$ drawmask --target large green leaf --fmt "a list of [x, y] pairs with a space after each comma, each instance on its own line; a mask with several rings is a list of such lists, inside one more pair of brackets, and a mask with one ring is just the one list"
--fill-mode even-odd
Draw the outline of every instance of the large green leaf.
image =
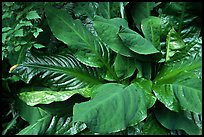
[[176, 111], [178, 112], [180, 109], [185, 110], [191, 111], [197, 113], [202, 113], [202, 80], [198, 79], [191, 78], [191, 79], [184, 80], [180, 82], [176, 82], [169, 84], [164, 84], [155, 86], [153, 89], [156, 96], [161, 102], [165, 104], [165, 106], [171, 110]]
[[143, 91], [139, 89], [133, 84], [130, 85], [126, 87], [124, 85], [113, 83], [108, 83], [100, 86], [95, 90], [96, 94], [94, 98], [87, 102], [79, 103], [81, 104], [76, 104], [74, 107], [73, 116], [73, 120], [76, 121], [80, 121], [85, 122], [87, 126], [91, 131], [101, 133], [109, 133], [118, 131], [123, 130], [129, 126], [133, 126], [137, 124], [146, 118], [147, 114], [147, 108]]
[[94, 28], [96, 29], [97, 33], [102, 40], [103, 41], [107, 44], [108, 47], [117, 53], [118, 53], [125, 56], [129, 57], [133, 57], [134, 56], [134, 52], [133, 52], [126, 47], [122, 42], [118, 36], [117, 34], [119, 30], [120, 26], [128, 27], [128, 24], [126, 20], [121, 18], [106, 19], [102, 17], [98, 16], [97, 15], [94, 19]]
[[202, 113], [202, 86], [201, 69], [202, 66], [201, 57], [197, 57], [197, 58], [192, 57], [190, 58], [184, 59], [180, 61], [168, 63], [163, 67], [156, 77], [154, 81], [154, 83], [153, 90], [156, 96], [161, 102], [165, 104], [165, 106], [171, 110], [175, 111], [179, 111], [180, 109], [185, 110], [186, 110], [198, 113]]
[[88, 84], [97, 84], [101, 83], [99, 79], [96, 79], [99, 77], [95, 68], [92, 68], [84, 65], [77, 60], [76, 61], [75, 57], [70, 54], [65, 52], [57, 55], [46, 55], [42, 56], [32, 55], [29, 51], [27, 54], [27, 58], [25, 62], [16, 66], [13, 68], [11, 68], [11, 71], [15, 73], [21, 77], [26, 83], [29, 83], [31, 79], [36, 78], [40, 80], [42, 80], [43, 78], [42, 84], [46, 85], [52, 88], [54, 88], [54, 87], [59, 90], [70, 90], [77, 89], [83, 87]]
[[152, 44], [151, 42], [141, 36], [141, 35], [134, 31], [128, 28], [122, 27], [121, 26], [119, 33], [118, 31], [118, 35], [121, 39], [124, 45], [136, 53], [146, 55], [151, 54], [160, 53]]
[[54, 8], [50, 6], [46, 6], [45, 11], [48, 23], [51, 30], [56, 38], [61, 41], [68, 45], [73, 51], [74, 49], [74, 54], [77, 58], [79, 60], [83, 63], [90, 66], [97, 67], [107, 66], [107, 62], [109, 57], [109, 53], [108, 48], [107, 49], [103, 43], [102, 43], [87, 30], [83, 25], [79, 19], [74, 20], [69, 14], [59, 9]]
[[158, 49], [159, 50], [161, 49], [160, 44], [161, 23], [159, 22], [161, 22], [160, 18], [153, 16], [149, 16], [149, 17], [142, 20], [141, 25], [142, 32], [144, 33], [145, 38], [152, 42], [152, 45]]
[[175, 112], [171, 111], [166, 108], [162, 106], [160, 106], [160, 108], [155, 110], [155, 115], [158, 121], [165, 127], [171, 130], [176, 130], [178, 129], [183, 130], [190, 135], [200, 135], [202, 131], [196, 124], [193, 120], [192, 116], [189, 117], [184, 111], [180, 112]]

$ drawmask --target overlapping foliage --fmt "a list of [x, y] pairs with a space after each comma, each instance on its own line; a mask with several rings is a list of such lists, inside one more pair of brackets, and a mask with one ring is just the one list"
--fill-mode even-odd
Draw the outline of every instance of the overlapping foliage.
[[[12, 3], [3, 3], [2, 52], [3, 69], [4, 75], [2, 76], [5, 100], [9, 101], [10, 108], [3, 111], [5, 119], [11, 116], [4, 124], [2, 134], [32, 135], [105, 134], [163, 135], [182, 134], [197, 135], [201, 134], [202, 128], [202, 56], [201, 52], [202, 48], [201, 26], [200, 5], [183, 2], [88, 2], [47, 2], [21, 3], [16, 2]], [[17, 22], [7, 22], [11, 20], [17, 20]]]

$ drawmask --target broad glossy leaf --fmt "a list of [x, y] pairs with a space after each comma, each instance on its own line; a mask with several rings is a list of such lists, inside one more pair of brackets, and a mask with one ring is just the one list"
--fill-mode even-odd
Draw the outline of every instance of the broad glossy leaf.
[[167, 36], [166, 43], [167, 47], [166, 56], [166, 61], [171, 60], [169, 59], [175, 55], [173, 54], [175, 54], [181, 50], [185, 47], [185, 43], [184, 43], [182, 38], [181, 37], [174, 29], [173, 27], [169, 32]]
[[84, 65], [77, 60], [76, 61], [75, 57], [70, 54], [65, 52], [54, 56], [54, 55], [48, 55], [41, 56], [33, 55], [29, 52], [28, 51], [26, 61], [23, 63], [18, 65], [11, 69], [11, 71], [15, 73], [21, 77], [26, 83], [29, 83], [31, 79], [35, 78], [33, 77], [40, 79], [38, 80], [43, 80], [41, 84], [60, 90], [70, 90], [77, 89], [83, 87], [88, 84], [93, 84], [102, 83], [97, 78], [99, 77], [95, 68], [92, 68]]
[[146, 55], [151, 54], [160, 53], [152, 44], [151, 42], [141, 36], [141, 35], [134, 31], [128, 28], [122, 27], [121, 26], [119, 33], [118, 31], [118, 35], [121, 39], [124, 45], [136, 53]]
[[87, 102], [79, 103], [81, 104], [76, 104], [74, 107], [73, 116], [73, 120], [76, 121], [80, 121], [85, 122], [87, 126], [91, 131], [101, 133], [109, 133], [118, 131], [123, 130], [129, 126], [133, 126], [137, 124], [146, 118], [147, 108], [144, 93], [133, 84], [130, 85], [126, 87], [124, 85], [115, 83], [108, 83], [100, 86], [94, 91], [96, 94], [94, 98]]
[[119, 78], [124, 79], [132, 76], [134, 73], [136, 69], [135, 59], [123, 56], [119, 54], [116, 55], [118, 56], [116, 56], [114, 64], [113, 63], [114, 69]]
[[122, 42], [118, 36], [117, 34], [119, 30], [120, 26], [128, 27], [128, 24], [126, 20], [121, 18], [106, 19], [102, 17], [98, 16], [97, 15], [94, 19], [94, 28], [96, 29], [97, 33], [102, 40], [103, 41], [107, 44], [108, 47], [117, 53], [118, 53], [125, 56], [129, 57], [133, 57], [134, 56], [134, 52], [133, 52], [126, 47]]
[[185, 112], [175, 112], [171, 111], [166, 108], [161, 106], [160, 109], [156, 109], [155, 115], [158, 121], [165, 127], [169, 129], [174, 130], [178, 129], [183, 130], [190, 135], [198, 135], [202, 134], [200, 129], [199, 128], [194, 122], [194, 121], [190, 119], [186, 116]]
[[152, 81], [142, 78], [136, 78], [133, 82], [138, 89], [140, 88], [142, 92], [143, 91], [144, 94], [146, 99], [145, 98], [147, 108], [149, 109], [150, 108], [154, 105], [156, 101], [156, 97], [154, 95], [152, 91]]
[[161, 49], [160, 44], [161, 23], [159, 22], [161, 22], [160, 18], [153, 16], [149, 16], [149, 17], [142, 20], [141, 24], [141, 28], [144, 35], [147, 40], [151, 41], [153, 46], [157, 48], [159, 50]]
[[169, 131], [160, 124], [155, 117], [153, 113], [152, 113], [150, 114], [149, 114], [145, 122], [142, 130], [144, 136], [145, 135], [169, 135]]
[[202, 80], [198, 79], [191, 78], [191, 79], [184, 80], [180, 82], [175, 82], [170, 84], [166, 84], [158, 85], [153, 88], [155, 95], [161, 102], [165, 104], [165, 106], [171, 110], [176, 111], [180, 111], [180, 109], [189, 111], [197, 113], [202, 113]]
[[142, 28], [140, 28], [142, 20], [149, 17], [152, 9], [153, 9], [153, 8], [155, 4], [154, 2], [133, 2], [135, 3], [131, 3], [131, 15], [137, 28], [140, 30]]
[[[202, 70], [201, 71], [202, 65], [202, 59], [199, 53], [200, 52], [198, 52], [194, 50], [194, 52], [192, 52], [192, 55], [188, 56], [187, 57], [180, 60], [175, 61], [167, 63], [166, 63], [158, 73], [155, 79], [154, 80], [155, 83], [160, 84], [167, 83], [171, 83], [175, 81], [179, 76], [179, 75], [183, 76], [188, 73], [193, 73], [190, 75], [185, 75], [193, 78], [194, 77], [193, 75], [198, 78], [200, 78]], [[200, 73], [196, 72], [199, 71], [200, 71]], [[196, 54], [196, 56], [193, 55]]]
[[83, 63], [90, 66], [97, 67], [101, 67], [105, 65], [107, 65], [107, 61], [109, 56], [109, 51], [107, 47], [102, 43], [85, 28], [79, 19], [74, 20], [69, 14], [59, 9], [54, 8], [49, 6], [46, 6], [45, 11], [47, 19], [49, 26], [50, 27], [52, 32], [57, 39], [63, 42], [69, 46], [73, 51], [74, 49], [74, 54], [77, 58], [79, 60]]
[[197, 58], [192, 57], [190, 58], [184, 59], [180, 61], [168, 63], [163, 67], [156, 77], [154, 81], [153, 92], [154, 90], [155, 95], [161, 102], [165, 104], [165, 106], [171, 110], [175, 111], [179, 111], [180, 109], [184, 110], [193, 111], [191, 112], [201, 113], [202, 111], [202, 79], [200, 79], [202, 63], [201, 61], [201, 57], [197, 57]]
[[57, 91], [59, 92], [53, 91], [38, 91], [22, 92], [18, 94], [19, 98], [25, 102], [26, 102], [26, 104], [30, 106], [34, 106], [38, 104], [49, 104], [53, 102], [57, 102], [64, 101], [68, 99], [74, 95], [75, 94], [80, 94], [85, 97], [91, 97], [91, 88], [88, 88], [87, 87], [83, 88], [69, 91]]

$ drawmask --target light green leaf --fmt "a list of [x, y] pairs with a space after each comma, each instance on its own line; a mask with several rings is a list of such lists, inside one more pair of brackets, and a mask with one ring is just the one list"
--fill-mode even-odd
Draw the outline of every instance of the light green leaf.
[[32, 11], [31, 11], [27, 13], [26, 18], [29, 20], [41, 18], [36, 11], [36, 10]]
[[166, 50], [167, 48], [166, 55], [166, 61], [171, 60], [169, 59], [175, 55], [173, 54], [176, 54], [180, 50], [185, 47], [185, 43], [184, 43], [182, 38], [181, 37], [174, 29], [173, 27], [169, 32], [167, 36], [166, 43], [167, 47]]
[[115, 83], [108, 83], [100, 86], [94, 91], [96, 94], [94, 98], [87, 102], [79, 103], [80, 104], [75, 104], [73, 114], [73, 120], [76, 121], [80, 121], [85, 122], [87, 126], [92, 132], [103, 133], [109, 133], [118, 131], [123, 130], [129, 126], [133, 126], [137, 124], [146, 118], [147, 114], [146, 115], [147, 111], [146, 104], [144, 94], [142, 91], [132, 84], [126, 87], [124, 85]]
[[44, 48], [45, 46], [41, 44], [35, 43], [37, 44], [33, 44], [33, 46], [37, 49]]
[[49, 104], [53, 102], [57, 102], [64, 101], [68, 99], [75, 94], [80, 94], [85, 97], [91, 97], [91, 88], [86, 88], [88, 87], [80, 89], [68, 91], [39, 91], [23, 92], [19, 93], [19, 98], [25, 102], [26, 102], [26, 104], [30, 106], [34, 106], [38, 104]]
[[131, 50], [139, 54], [143, 54], [145, 55], [157, 53], [161, 53], [151, 44], [152, 43], [141, 36], [141, 35], [134, 31], [128, 28], [121, 27], [119, 33], [118, 31], [118, 35], [122, 40], [123, 44]]
[[18, 29], [20, 30], [16, 30], [14, 33], [14, 36], [19, 37], [23, 37], [24, 36], [23, 33], [23, 29]]
[[40, 28], [35, 28], [37, 29], [33, 32], [33, 35], [36, 39], [41, 31], [42, 32], [44, 31]]
[[94, 28], [96, 29], [97, 33], [102, 40], [103, 41], [107, 44], [108, 47], [117, 53], [118, 53], [125, 56], [129, 57], [133, 57], [134, 56], [134, 52], [133, 52], [124, 45], [120, 39], [117, 34], [119, 30], [120, 26], [128, 27], [128, 24], [126, 20], [121, 18], [106, 19], [99, 16], [96, 16], [94, 19]]
[[13, 49], [16, 51], [16, 52], [20, 50], [21, 48], [21, 46], [18, 46]]
[[2, 33], [6, 32], [12, 29], [11, 27], [3, 27], [2, 29]]
[[160, 20], [161, 22], [160, 18], [153, 16], [149, 16], [149, 17], [142, 20], [141, 25], [142, 32], [143, 32], [146, 39], [152, 42], [152, 45], [159, 50], [161, 49], [160, 44], [160, 36], [161, 34], [160, 33], [161, 29]]

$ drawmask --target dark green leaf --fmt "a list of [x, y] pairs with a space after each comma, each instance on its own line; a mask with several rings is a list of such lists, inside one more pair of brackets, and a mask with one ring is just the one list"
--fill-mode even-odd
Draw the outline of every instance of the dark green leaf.
[[146, 55], [150, 54], [159, 53], [159, 51], [151, 44], [152, 43], [141, 36], [141, 35], [134, 31], [130, 29], [122, 27], [119, 32], [118, 34], [119, 36], [122, 40], [123, 44], [129, 48], [131, 50], [139, 54], [143, 54]]
[[152, 9], [153, 9], [153, 8], [155, 4], [154, 2], [133, 2], [135, 3], [131, 3], [131, 15], [133, 19], [135, 24], [139, 30], [142, 28], [140, 28], [142, 20], [149, 17]]
[[200, 39], [201, 28], [199, 24], [201, 24], [201, 18], [199, 15], [200, 9], [201, 11], [201, 6], [197, 2], [196, 4], [189, 2], [190, 3], [184, 2], [169, 2], [171, 3], [166, 3], [165, 8], [162, 9], [160, 14], [162, 31], [162, 36], [165, 37], [166, 37], [170, 30], [174, 27], [175, 31], [179, 34], [185, 44], [185, 48], [184, 46], [179, 52], [176, 52], [174, 56], [170, 59], [173, 60], [175, 60], [180, 59], [186, 56], [191, 48], [196, 45], [200, 45], [201, 47], [201, 37]]
[[21, 117], [25, 120], [29, 122], [29, 126], [26, 127], [20, 131], [17, 135], [67, 135], [65, 134], [70, 135], [76, 134], [86, 128], [86, 125], [82, 123], [77, 123], [73, 124], [72, 121], [71, 117], [65, 116], [61, 117], [57, 116], [52, 116], [42, 109], [38, 107], [32, 107], [27, 105], [23, 102], [21, 100], [17, 99], [16, 106], [17, 104], [17, 109]]
[[169, 131], [160, 124], [155, 117], [154, 114], [150, 114], [150, 116], [149, 114], [144, 124], [143, 129], [142, 131], [144, 135], [169, 135]]
[[45, 111], [38, 107], [33, 107], [29, 106], [25, 103], [19, 99], [16, 99], [16, 107], [20, 115], [25, 121], [29, 122], [29, 124], [33, 124], [37, 122], [35, 121], [39, 121], [37, 120], [47, 115], [47, 113]]
[[99, 6], [97, 10], [97, 14], [102, 17], [107, 19], [120, 17], [120, 3], [118, 2], [99, 2]]
[[97, 6], [98, 8], [98, 3], [94, 2], [78, 2], [74, 3], [73, 13], [74, 12], [76, 17], [84, 16], [88, 16], [89, 18], [93, 19], [96, 14]]
[[136, 78], [133, 82], [138, 89], [142, 89], [140, 90], [143, 91], [146, 99], [145, 98], [147, 108], [149, 109], [150, 108], [154, 105], [156, 101], [156, 97], [153, 95], [152, 90], [152, 82], [149, 80], [142, 78]]
[[175, 112], [171, 111], [164, 107], [160, 107], [159, 109], [156, 109], [155, 115], [158, 121], [165, 127], [171, 130], [179, 129], [183, 130], [189, 134], [190, 135], [201, 135], [202, 133], [201, 134], [201, 129], [199, 129], [199, 127], [191, 120], [186, 116], [185, 112]]
[[120, 26], [128, 27], [127, 21], [124, 19], [119, 18], [107, 19], [103, 18], [99, 16], [96, 16], [94, 19], [94, 28], [96, 29], [97, 33], [102, 40], [103, 41], [107, 44], [108, 47], [117, 53], [121, 54], [122, 55], [129, 57], [133, 57], [134, 55], [134, 53], [125, 46], [120, 39], [117, 34], [119, 30]]
[[33, 77], [40, 79], [38, 80], [43, 79], [42, 84], [46, 85], [53, 88], [55, 87], [59, 90], [70, 90], [77, 89], [83, 87], [88, 84], [94, 84], [101, 83], [101, 81], [97, 79], [99, 77], [95, 68], [88, 67], [82, 64], [71, 55], [68, 53], [59, 54], [54, 56], [35, 56], [28, 52], [26, 61], [22, 64], [20, 64], [14, 69], [14, 73], [16, 73], [27, 83], [29, 83], [31, 79], [35, 78]]
[[109, 56], [109, 52], [107, 48], [103, 45], [105, 44], [99, 42], [96, 37], [93, 36], [82, 24], [80, 20], [75, 20], [67, 13], [61, 10], [48, 6], [46, 6], [45, 11], [49, 26], [51, 29], [56, 38], [68, 45], [71, 49], [75, 50], [75, 52], [74, 53], [78, 60], [87, 65], [95, 67], [101, 67], [105, 65], [107, 66], [107, 61]]
[[160, 35], [161, 27], [160, 22], [161, 22], [160, 18], [153, 16], [149, 16], [149, 17], [142, 20], [141, 25], [142, 32], [143, 32], [146, 39], [152, 42], [152, 45], [158, 49], [159, 50], [161, 49], [160, 44], [160, 37], [161, 33]]
[[125, 79], [132, 76], [134, 73], [136, 69], [136, 64], [132, 62], [135, 62], [135, 59], [126, 57], [119, 54], [117, 54], [114, 64], [113, 64], [115, 71], [119, 78], [124, 79]]

